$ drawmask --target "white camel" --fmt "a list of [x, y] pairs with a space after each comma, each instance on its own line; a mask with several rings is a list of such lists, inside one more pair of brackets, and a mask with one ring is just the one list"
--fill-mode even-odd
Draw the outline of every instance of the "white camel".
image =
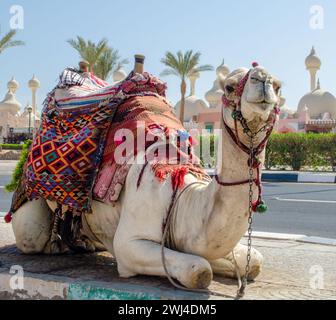
[[[218, 182], [235, 182], [249, 179], [248, 155], [239, 148], [225, 128], [224, 122], [235, 132], [235, 126], [231, 106], [223, 109], [222, 130], [222, 156], [220, 160], [218, 178], [206, 184], [194, 184], [198, 180], [192, 175], [186, 175], [185, 186], [191, 185], [178, 199], [172, 215], [170, 234], [177, 250], [164, 249], [168, 274], [188, 288], [208, 288], [212, 280], [213, 273], [232, 278], [236, 277], [237, 265], [241, 277], [245, 272], [247, 247], [238, 243], [248, 230], [249, 207], [249, 184], [222, 187]], [[84, 232], [97, 248], [109, 251], [116, 259], [120, 276], [126, 278], [138, 275], [167, 276], [161, 257], [162, 226], [172, 199], [172, 188], [170, 178], [164, 183], [157, 181], [149, 165], [144, 172], [141, 187], [137, 189], [136, 183], [143, 166], [133, 165], [130, 170], [119, 202], [112, 206], [93, 201], [93, 214], [84, 215], [87, 223]], [[280, 103], [279, 82], [264, 68], [257, 66], [250, 70], [242, 68], [231, 73], [223, 82], [224, 95], [232, 102], [238, 104], [240, 99], [241, 112], [251, 130], [256, 132], [268, 122], [274, 111], [274, 107]], [[12, 224], [18, 249], [26, 254], [50, 253], [50, 237], [53, 219], [53, 211], [56, 207], [55, 203], [48, 203], [42, 199], [24, 204], [13, 216]], [[253, 249], [248, 279], [255, 279], [261, 272], [263, 257], [257, 250]], [[249, 140], [240, 123], [237, 127], [239, 139], [243, 144], [248, 145]], [[236, 95], [238, 85], [247, 74], [248, 78], [240, 97]], [[255, 147], [265, 138], [265, 132], [259, 132], [253, 142]], [[257, 187], [253, 185], [254, 201], [258, 193]], [[264, 158], [264, 151], [258, 156], [263, 164]]]

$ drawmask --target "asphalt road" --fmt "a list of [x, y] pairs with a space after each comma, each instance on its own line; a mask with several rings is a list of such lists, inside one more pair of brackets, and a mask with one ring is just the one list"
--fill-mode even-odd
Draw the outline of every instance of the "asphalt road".
[[[264, 183], [264, 197], [269, 207], [269, 212], [264, 215], [256, 215], [254, 221], [254, 231], [274, 232], [294, 234], [301, 234], [311, 236], [323, 237], [336, 239], [336, 185], [324, 184], [304, 184], [272, 183]], [[4, 166], [0, 164], [0, 212], [4, 212], [8, 211], [11, 201], [11, 194], [5, 193], [3, 187], [10, 179], [11, 165]]]

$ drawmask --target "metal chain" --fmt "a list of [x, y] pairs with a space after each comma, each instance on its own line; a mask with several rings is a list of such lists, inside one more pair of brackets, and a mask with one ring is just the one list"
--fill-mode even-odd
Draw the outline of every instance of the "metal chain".
[[249, 213], [248, 226], [249, 224], [248, 231], [248, 243], [247, 248], [248, 246], [247, 255], [247, 262], [245, 270], [245, 274], [243, 280], [242, 279], [242, 284], [237, 293], [237, 298], [243, 298], [245, 295], [245, 290], [248, 284], [248, 277], [250, 270], [251, 255], [252, 247], [252, 236], [253, 228], [252, 230], [253, 220], [253, 197], [254, 193], [253, 192], [254, 178], [253, 157], [254, 159], [253, 146], [253, 141], [254, 135], [249, 135], [250, 141], [250, 146], [249, 144], [250, 151], [250, 155], [249, 178]]

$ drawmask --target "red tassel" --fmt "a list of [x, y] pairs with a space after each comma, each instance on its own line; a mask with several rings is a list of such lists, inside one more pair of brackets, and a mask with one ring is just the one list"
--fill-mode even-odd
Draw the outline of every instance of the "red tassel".
[[185, 177], [188, 172], [188, 169], [184, 167], [182, 167], [173, 172], [172, 177], [172, 184], [174, 191], [176, 188], [180, 188], [184, 186], [185, 181]]
[[5, 222], [9, 224], [10, 222], [11, 224], [12, 218], [12, 214], [11, 213], [7, 213], [7, 214], [4, 218]]

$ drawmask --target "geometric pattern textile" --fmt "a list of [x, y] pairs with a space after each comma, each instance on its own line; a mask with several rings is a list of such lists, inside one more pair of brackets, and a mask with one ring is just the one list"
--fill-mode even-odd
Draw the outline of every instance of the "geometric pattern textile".
[[[72, 211], [80, 213], [85, 212], [91, 212], [92, 192], [94, 183], [101, 161], [104, 149], [107, 132], [112, 122], [117, 109], [125, 100], [138, 96], [165, 96], [166, 85], [158, 79], [147, 73], [141, 74], [136, 74], [132, 72], [125, 80], [117, 85], [104, 87], [104, 82], [100, 81], [98, 86], [91, 85], [91, 87], [71, 86], [67, 89], [72, 91], [71, 98], [56, 101], [55, 94], [57, 87], [47, 96], [41, 118], [41, 125], [32, 144], [27, 161], [19, 190], [25, 189], [25, 195], [28, 200], [42, 198], [56, 202], [61, 205], [67, 205]], [[79, 92], [86, 90], [85, 96], [78, 96], [74, 95], [78, 87]], [[97, 83], [97, 78], [92, 76], [92, 83]], [[13, 202], [12, 209], [17, 211], [17, 206]], [[14, 195], [13, 199], [18, 199], [18, 195]]]

